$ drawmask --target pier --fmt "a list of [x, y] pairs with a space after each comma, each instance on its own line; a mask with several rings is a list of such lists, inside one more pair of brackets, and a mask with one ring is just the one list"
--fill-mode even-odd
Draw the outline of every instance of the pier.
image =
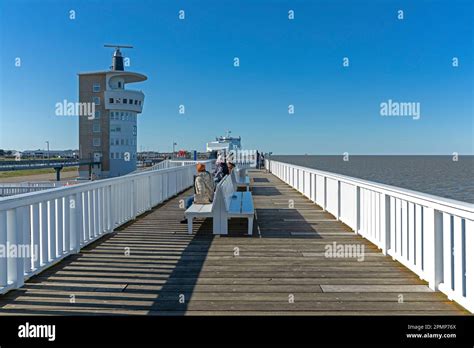
[[[276, 174], [254, 169], [248, 170], [252, 183], [252, 194], [256, 210], [253, 236], [247, 236], [247, 219], [233, 219], [229, 221], [229, 235], [212, 235], [212, 219], [195, 220], [193, 235], [188, 235], [186, 224], [179, 224], [184, 212], [179, 201], [193, 193], [188, 180], [194, 169], [192, 165], [159, 170], [95, 183], [85, 192], [86, 183], [67, 190], [67, 197], [80, 197], [84, 208], [87, 202], [102, 209], [103, 217], [94, 213], [91, 225], [80, 225], [81, 231], [93, 231], [74, 241], [69, 233], [66, 250], [56, 250], [55, 261], [46, 262], [48, 251], [43, 248], [43, 260], [24, 262], [27, 276], [24, 284], [19, 275], [22, 271], [0, 263], [0, 269], [17, 272], [8, 276], [9, 283], [16, 282], [11, 290], [0, 296], [0, 315], [89, 315], [93, 314], [112, 315], [463, 315], [470, 313], [440, 291], [430, 288], [430, 284], [382, 248], [363, 236], [331, 213], [330, 184], [326, 188], [326, 207], [315, 203], [311, 193], [306, 195], [279, 178], [283, 177], [276, 164], [268, 164]], [[364, 247], [363, 261], [357, 257], [338, 257], [336, 252], [328, 256], [328, 246], [349, 246]], [[124, 202], [139, 196], [146, 196], [146, 204], [133, 203], [125, 208], [110, 196], [118, 193]], [[125, 189], [125, 180], [133, 180], [139, 191]], [[9, 206], [0, 202], [0, 218], [4, 218]], [[0, 226], [0, 236], [14, 227], [11, 221], [8, 226]], [[28, 202], [36, 211], [38, 203], [32, 195]], [[472, 289], [464, 278], [464, 293], [471, 294]], [[167, 174], [180, 172], [172, 182]], [[345, 205], [338, 202], [339, 213], [344, 213]], [[318, 177], [307, 176], [313, 184], [319, 181]], [[112, 184], [123, 185], [120, 193]], [[295, 174], [303, 182], [306, 174]], [[72, 214], [65, 220], [72, 226]], [[38, 217], [33, 212], [33, 222]], [[166, 186], [167, 194], [162, 193]]]

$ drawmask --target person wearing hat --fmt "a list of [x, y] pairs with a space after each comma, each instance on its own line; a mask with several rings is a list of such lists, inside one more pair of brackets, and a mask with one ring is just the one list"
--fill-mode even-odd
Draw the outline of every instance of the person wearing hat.
[[206, 166], [202, 163], [198, 163], [196, 166], [198, 173], [195, 179], [194, 183], [195, 193], [194, 198], [194, 202], [198, 204], [208, 204], [212, 203], [213, 198], [214, 194], [214, 184], [210, 173], [206, 171]]
[[[206, 166], [202, 163], [197, 163], [196, 168], [198, 173], [194, 179], [194, 195], [187, 198], [185, 206], [185, 209], [188, 209], [193, 203], [200, 204], [211, 204], [213, 200], [214, 196], [214, 182], [212, 178], [210, 173], [206, 171]], [[184, 218], [180, 223], [186, 223], [188, 219]]]

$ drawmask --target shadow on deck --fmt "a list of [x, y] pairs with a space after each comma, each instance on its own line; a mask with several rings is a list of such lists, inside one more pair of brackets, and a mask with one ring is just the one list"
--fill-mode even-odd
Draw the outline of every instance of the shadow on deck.
[[[43, 314], [62, 315], [184, 315], [373, 315], [381, 314], [388, 315], [456, 315], [468, 313], [438, 292], [433, 292], [414, 274], [400, 264], [385, 256], [373, 245], [355, 234], [345, 225], [275, 177], [262, 171], [250, 171], [253, 178], [253, 194], [257, 217], [253, 237], [246, 236], [247, 224], [246, 219], [234, 219], [230, 221], [230, 236], [212, 236], [212, 220], [195, 221], [195, 234], [188, 236], [186, 225], [178, 223], [184, 214], [178, 203], [189, 191], [164, 203], [131, 223], [29, 280], [22, 289], [12, 291], [0, 297], [0, 315]], [[340, 245], [354, 245], [364, 248], [364, 259], [328, 257], [325, 252], [333, 244]]]

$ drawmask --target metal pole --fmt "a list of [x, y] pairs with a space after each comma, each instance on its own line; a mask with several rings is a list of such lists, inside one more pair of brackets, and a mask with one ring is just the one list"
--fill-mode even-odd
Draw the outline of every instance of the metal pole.
[[49, 141], [46, 141], [47, 147], [47, 155], [48, 163], [49, 165], [50, 156]]

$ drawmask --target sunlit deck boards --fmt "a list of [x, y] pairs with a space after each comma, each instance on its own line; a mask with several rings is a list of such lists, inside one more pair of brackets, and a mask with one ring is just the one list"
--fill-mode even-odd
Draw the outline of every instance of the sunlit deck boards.
[[[83, 314], [228, 315], [334, 315], [407, 314], [454, 315], [467, 313], [440, 293], [431, 291], [417, 276], [389, 257], [384, 257], [377, 248], [352, 232], [343, 224], [278, 179], [264, 172], [252, 171], [254, 203], [258, 214], [253, 237], [246, 236], [247, 226], [246, 219], [230, 221], [229, 230], [233, 232], [227, 237], [213, 237], [211, 220], [196, 221], [194, 236], [187, 235], [187, 225], [179, 223], [183, 216], [183, 209], [179, 209], [179, 201], [185, 194], [171, 200], [115, 233], [86, 248], [80, 255], [73, 256], [28, 281], [23, 288], [0, 297], [0, 314], [41, 314], [72, 315]], [[353, 258], [328, 258], [324, 256], [325, 246], [334, 243], [364, 245], [365, 255], [363, 262]]]

